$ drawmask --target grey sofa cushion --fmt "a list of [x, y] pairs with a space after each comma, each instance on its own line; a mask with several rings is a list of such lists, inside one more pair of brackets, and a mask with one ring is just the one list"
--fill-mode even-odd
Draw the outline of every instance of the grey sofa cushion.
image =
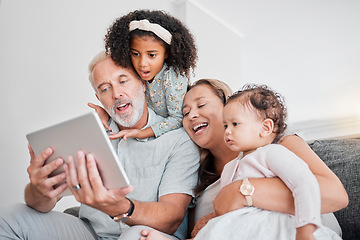
[[338, 220], [343, 232], [343, 239], [346, 240], [360, 239], [360, 139], [346, 139], [342, 140], [326, 140], [316, 141], [309, 145], [339, 178], [343, 184], [349, 196], [349, 204], [346, 208], [334, 213]]

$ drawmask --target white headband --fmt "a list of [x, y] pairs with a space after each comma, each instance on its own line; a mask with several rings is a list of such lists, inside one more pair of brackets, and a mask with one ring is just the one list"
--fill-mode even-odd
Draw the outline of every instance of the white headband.
[[152, 32], [165, 42], [170, 45], [172, 37], [171, 33], [167, 30], [158, 24], [152, 23], [151, 24], [148, 20], [144, 19], [145, 20], [136, 21], [138, 20], [131, 21], [129, 25], [129, 30], [130, 32], [136, 29], [138, 29]]

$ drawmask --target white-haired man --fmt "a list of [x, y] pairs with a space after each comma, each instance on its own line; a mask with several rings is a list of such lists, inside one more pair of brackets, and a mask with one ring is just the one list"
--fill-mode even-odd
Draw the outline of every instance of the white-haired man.
[[[157, 229], [167, 234], [174, 239], [182, 239], [186, 237], [186, 225], [184, 219], [189, 205], [193, 196], [192, 189], [196, 185], [199, 154], [196, 147], [182, 128], [165, 134], [158, 138], [139, 139], [133, 138], [112, 140], [113, 145], [132, 185], [126, 188], [113, 190], [108, 190], [104, 187], [96, 165], [96, 161], [91, 154], [87, 155], [79, 151], [77, 155], [77, 169], [72, 159], [66, 164], [62, 158], [45, 165], [45, 161], [53, 152], [51, 148], [46, 149], [36, 157], [30, 147], [31, 163], [28, 169], [30, 181], [25, 190], [25, 200], [27, 205], [19, 205], [0, 214], [0, 239], [135, 239], [140, 237], [139, 233], [145, 226]], [[98, 98], [110, 116], [109, 124], [114, 132], [130, 128], [142, 129], [163, 119], [147, 107], [145, 97], [145, 86], [137, 76], [134, 70], [118, 66], [104, 53], [99, 53], [90, 64], [90, 80]], [[80, 210], [80, 218], [57, 212], [51, 211], [59, 200], [59, 196], [69, 186], [76, 199], [82, 204]], [[59, 166], [64, 166], [65, 173], [52, 178], [48, 175]], [[56, 188], [52, 187], [65, 179], [67, 183]]]

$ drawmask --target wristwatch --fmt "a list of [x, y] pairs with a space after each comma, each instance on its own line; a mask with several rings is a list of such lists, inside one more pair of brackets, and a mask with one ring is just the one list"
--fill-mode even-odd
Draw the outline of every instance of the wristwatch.
[[112, 217], [113, 220], [117, 222], [121, 222], [123, 223], [129, 219], [130, 219], [135, 207], [134, 203], [130, 199], [126, 197], [127, 201], [128, 199], [130, 203], [130, 207], [129, 209], [126, 213], [120, 214], [116, 216]]
[[253, 185], [249, 182], [248, 178], [244, 178], [242, 183], [240, 187], [240, 193], [244, 195], [247, 203], [247, 206], [253, 206], [252, 196], [254, 192], [255, 189]]

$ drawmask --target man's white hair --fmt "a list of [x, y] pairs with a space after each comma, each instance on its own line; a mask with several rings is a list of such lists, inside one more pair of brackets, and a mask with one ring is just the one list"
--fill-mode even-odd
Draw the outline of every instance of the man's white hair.
[[96, 91], [96, 89], [94, 85], [93, 68], [94, 70], [95, 65], [101, 61], [107, 59], [105, 58], [111, 57], [107, 54], [106, 54], [105, 50], [104, 50], [100, 52], [93, 58], [88, 67], [89, 73], [89, 80], [95, 91]]

